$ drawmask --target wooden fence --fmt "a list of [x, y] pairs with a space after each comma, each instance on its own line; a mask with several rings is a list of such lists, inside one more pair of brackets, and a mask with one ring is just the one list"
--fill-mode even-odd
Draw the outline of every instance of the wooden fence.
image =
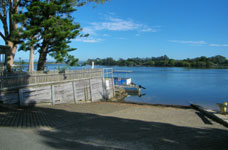
[[18, 103], [21, 105], [25, 105], [45, 103], [56, 104], [67, 103], [92, 102], [98, 101], [104, 99], [108, 99], [114, 97], [115, 93], [115, 88], [112, 78], [104, 78], [104, 73], [103, 69], [87, 69], [85, 70], [73, 70], [62, 73], [56, 71], [52, 71], [47, 73], [36, 72], [30, 73], [17, 73], [4, 75], [0, 76], [1, 83], [0, 94], [0, 102], [7, 104], [14, 104]]
[[63, 82], [72, 80], [83, 79], [87, 79], [97, 77], [103, 77], [103, 69], [85, 69], [83, 70], [72, 70], [66, 71], [62, 73], [57, 71], [50, 71], [46, 73], [42, 72], [34, 72], [30, 73], [26, 72], [21, 72], [2, 74], [0, 76], [0, 89], [7, 89], [18, 88], [27, 86], [44, 84], [51, 83]]

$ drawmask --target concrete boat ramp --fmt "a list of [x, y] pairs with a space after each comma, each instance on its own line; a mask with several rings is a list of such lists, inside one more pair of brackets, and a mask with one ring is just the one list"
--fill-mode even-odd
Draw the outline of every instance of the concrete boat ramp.
[[83, 149], [89, 150], [92, 149], [126, 149], [173, 150], [227, 150], [228, 146], [228, 128], [214, 121], [199, 111], [191, 108], [161, 107], [163, 106], [144, 105], [110, 102], [95, 102], [97, 103], [76, 104], [65, 104], [50, 106], [41, 106], [25, 108], [12, 108], [0, 107], [0, 150], [41, 150], [64, 149], [68, 150]]
[[227, 127], [228, 127], [228, 114], [225, 115], [220, 113], [220, 112], [206, 108], [203, 107], [198, 105], [192, 104], [191, 105], [192, 107], [198, 110], [203, 114], [209, 118], [210, 118], [219, 123]]

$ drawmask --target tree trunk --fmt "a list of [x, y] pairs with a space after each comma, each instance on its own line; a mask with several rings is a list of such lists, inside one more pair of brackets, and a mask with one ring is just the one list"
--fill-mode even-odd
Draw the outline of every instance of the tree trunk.
[[29, 64], [29, 72], [33, 72], [34, 70], [34, 48], [32, 45], [30, 51]]
[[48, 48], [47, 50], [47, 47], [45, 39], [42, 44], [42, 46], [40, 50], [40, 53], [38, 62], [37, 71], [44, 71], [46, 62], [47, 52]]
[[12, 49], [8, 52], [7, 57], [7, 70], [10, 72], [12, 72], [14, 60], [14, 57], [16, 53], [17, 47], [17, 45], [14, 45], [14, 43], [10, 41], [6, 41], [6, 45], [10, 47]]
[[46, 58], [47, 54], [46, 52], [44, 52], [40, 53], [40, 54], [38, 62], [37, 71], [44, 71], [46, 62]]
[[[9, 37], [13, 32], [18, 27], [16, 22], [14, 22], [13, 18], [13, 14], [14, 14], [18, 13], [19, 7], [18, 2], [20, 1], [18, 0], [11, 0], [9, 1], [2, 1], [2, 5], [1, 6], [2, 10], [1, 17], [1, 22], [2, 22], [5, 35], [3, 36], [6, 38], [2, 38], [5, 40], [5, 45], [9, 46], [11, 48], [9, 52], [7, 54], [7, 70], [10, 72], [12, 72], [14, 60], [15, 53], [16, 55], [17, 46], [14, 42], [10, 41], [10, 37]], [[7, 22], [7, 19], [9, 16], [9, 20]], [[8, 12], [8, 16], [7, 18], [7, 14]], [[8, 24], [9, 22], [9, 26]]]

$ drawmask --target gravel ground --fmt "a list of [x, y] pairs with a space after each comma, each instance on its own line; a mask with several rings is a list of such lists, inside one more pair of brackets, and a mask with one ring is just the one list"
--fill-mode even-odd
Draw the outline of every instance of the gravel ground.
[[199, 112], [193, 109], [184, 109], [178, 108], [147, 105], [128, 104], [124, 103], [102, 102], [83, 104], [72, 105], [66, 104], [51, 106], [39, 106], [32, 108], [17, 108], [11, 109], [0, 107], [0, 150], [9, 150], [13, 149], [22, 150], [33, 149], [37, 150], [48, 149], [46, 150], [55, 149], [136, 149], [165, 150], [202, 150], [212, 150], [216, 149], [225, 150], [228, 148], [228, 128], [225, 127], [207, 118]]

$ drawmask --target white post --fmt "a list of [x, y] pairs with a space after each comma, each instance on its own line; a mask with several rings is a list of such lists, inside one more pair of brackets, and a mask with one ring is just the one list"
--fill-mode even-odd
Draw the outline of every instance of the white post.
[[94, 69], [94, 61], [92, 61], [92, 69]]

